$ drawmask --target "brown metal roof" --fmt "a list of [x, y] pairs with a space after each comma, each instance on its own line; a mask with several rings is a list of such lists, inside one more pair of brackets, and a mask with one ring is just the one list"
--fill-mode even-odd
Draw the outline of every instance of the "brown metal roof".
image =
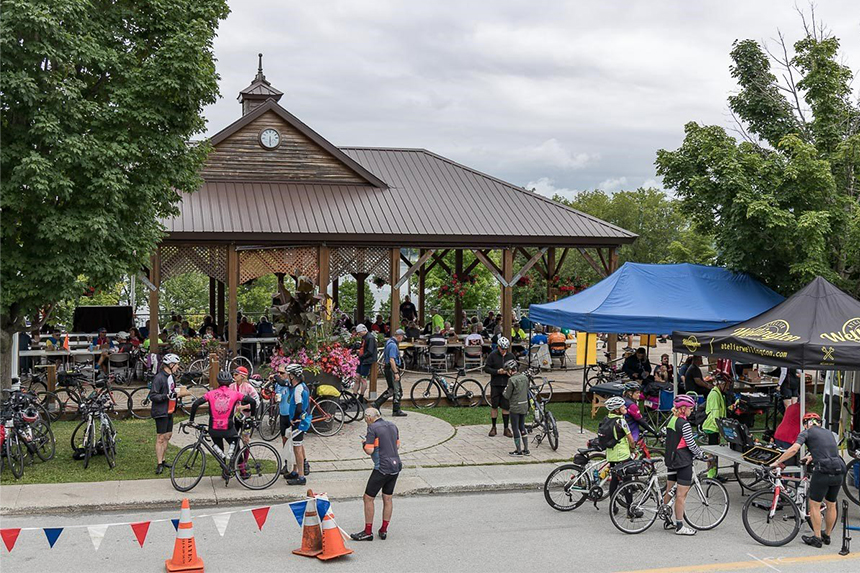
[[576, 246], [609, 246], [634, 242], [635, 234], [554, 202], [547, 198], [466, 167], [423, 149], [354, 148], [340, 148], [344, 154], [386, 183], [387, 187], [320, 183], [207, 181], [196, 193], [184, 195], [179, 216], [164, 222], [171, 241], [230, 241], [248, 244], [325, 244], [486, 247], [516, 245]]

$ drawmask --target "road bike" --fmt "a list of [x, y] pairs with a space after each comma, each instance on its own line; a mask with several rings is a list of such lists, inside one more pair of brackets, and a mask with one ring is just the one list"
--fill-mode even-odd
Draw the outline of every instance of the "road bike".
[[[780, 468], [774, 469], [763, 467], [757, 470], [758, 477], [769, 485], [768, 489], [763, 489], [752, 494], [745, 503], [742, 512], [744, 527], [753, 539], [766, 546], [781, 546], [791, 542], [799, 532], [802, 524], [805, 520], [810, 526], [808, 490], [810, 477], [806, 473], [802, 478], [783, 475]], [[821, 503], [822, 524], [824, 519], [825, 504]]]
[[[232, 373], [238, 367], [244, 367], [248, 370], [249, 376], [254, 374], [254, 367], [252, 361], [243, 355], [234, 356], [233, 351], [228, 351], [225, 361], [219, 360], [219, 371], [228, 373]], [[192, 362], [183, 370], [202, 373], [202, 377], [207, 380], [209, 379], [210, 367], [210, 361], [208, 355]]]
[[309, 413], [311, 418], [310, 425], [310, 430], [316, 434], [325, 437], [333, 436], [339, 433], [343, 427], [345, 416], [344, 412], [338, 401], [327, 398], [323, 398], [319, 399], [315, 398], [313, 389], [311, 389], [309, 401]]
[[[630, 534], [642, 533], [652, 526], [658, 517], [662, 519], [664, 529], [675, 529], [674, 507], [677, 489], [677, 484], [670, 490], [668, 503], [664, 501], [664, 489], [660, 484], [659, 478], [667, 474], [658, 474], [652, 461], [648, 460], [640, 460], [636, 467], [632, 465], [625, 475], [634, 479], [620, 486], [613, 495], [610, 501], [610, 520], [620, 531]], [[729, 507], [728, 492], [721, 482], [712, 478], [699, 478], [698, 474], [694, 473], [692, 485], [687, 495], [683, 520], [695, 530], [709, 530], [718, 526], [726, 517]], [[642, 477], [647, 478], [647, 482], [639, 481]]]
[[536, 447], [539, 447], [543, 440], [547, 439], [552, 450], [557, 451], [559, 444], [559, 432], [557, 423], [555, 417], [547, 408], [548, 399], [545, 399], [540, 393], [540, 386], [535, 385], [529, 387], [528, 394], [528, 398], [530, 409], [533, 414], [533, 422], [526, 424], [526, 428], [529, 432], [534, 434], [532, 440]]
[[[572, 511], [587, 501], [593, 502], [596, 509], [598, 502], [606, 498], [611, 477], [609, 463], [606, 459], [606, 452], [596, 447], [579, 448], [571, 463], [560, 465], [551, 471], [544, 484], [544, 498], [550, 506], [559, 511]], [[635, 444], [635, 453], [638, 458], [651, 460], [653, 456], [662, 456], [663, 452], [649, 449], [643, 433]]]
[[592, 386], [604, 383], [616, 381], [620, 380], [624, 376], [619, 370], [617, 364], [622, 358], [611, 360], [611, 354], [604, 351], [605, 361], [599, 361], [595, 364], [587, 367], [585, 373], [585, 384], [586, 390]]
[[49, 424], [39, 412], [35, 398], [32, 394], [19, 391], [12, 392], [4, 391], [10, 395], [0, 406], [0, 463], [0, 471], [7, 463], [15, 479], [22, 478], [25, 465], [32, 464], [36, 457], [45, 463], [54, 457], [56, 447], [53, 432]]
[[847, 497], [856, 505], [860, 505], [860, 432], [851, 432], [848, 442], [848, 446], [847, 450], [849, 454], [853, 459], [847, 463], [847, 471], [843, 479], [842, 487]]
[[[176, 491], [187, 492], [194, 488], [202, 479], [206, 471], [206, 453], [213, 457], [220, 467], [225, 484], [229, 484], [230, 478], [235, 477], [240, 484], [251, 490], [263, 490], [274, 484], [278, 479], [281, 469], [281, 459], [277, 450], [268, 443], [256, 441], [242, 444], [241, 438], [237, 436], [236, 443], [230, 445], [226, 453], [213, 442], [207, 426], [183, 421], [179, 426], [179, 431], [187, 435], [189, 427], [197, 432], [197, 441], [180, 449], [173, 461], [170, 473], [171, 482]], [[255, 418], [247, 418], [247, 424], [256, 424]]]
[[452, 384], [449, 384], [445, 377], [441, 375], [437, 369], [430, 369], [431, 378], [420, 379], [413, 384], [410, 393], [410, 400], [413, 406], [420, 409], [437, 407], [443, 394], [454, 407], [474, 407], [485, 403], [484, 386], [477, 380], [470, 378], [461, 379], [465, 374], [465, 370], [460, 368]]
[[[203, 377], [202, 372], [189, 370], [179, 375], [179, 383], [191, 394], [177, 398], [176, 407], [186, 414], [190, 413], [191, 404], [210, 390], [208, 383], [208, 377]], [[136, 389], [129, 395], [129, 411], [131, 416], [137, 419], [149, 419], [152, 402], [150, 397], [152, 381], [150, 378], [145, 386]]]
[[535, 367], [531, 367], [524, 370], [524, 373], [529, 380], [529, 385], [537, 388], [536, 393], [545, 402], [551, 401], [553, 394], [553, 389], [551, 381], [544, 376], [542, 376], [540, 368]]
[[88, 466], [92, 457], [98, 453], [103, 453], [111, 470], [116, 464], [116, 456], [117, 434], [109, 415], [114, 407], [107, 392], [86, 398], [80, 408], [83, 418], [71, 435], [71, 447], [74, 452], [80, 452], [83, 456], [85, 470]]
[[[128, 391], [114, 387], [118, 375], [113, 374], [99, 376], [94, 383], [84, 374], [79, 372], [70, 371], [58, 373], [58, 388], [55, 394], [59, 403], [57, 407], [59, 411], [73, 419], [77, 418], [83, 414], [81, 408], [85, 401], [104, 394], [110, 402], [109, 414], [115, 418], [123, 418], [128, 416], [132, 410], [132, 402]], [[53, 406], [49, 410], [54, 410]]]

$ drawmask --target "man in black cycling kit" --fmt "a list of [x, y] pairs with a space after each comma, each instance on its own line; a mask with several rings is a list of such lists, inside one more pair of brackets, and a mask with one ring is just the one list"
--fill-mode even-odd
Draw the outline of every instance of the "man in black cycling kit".
[[[821, 548], [822, 544], [830, 545], [831, 540], [830, 535], [837, 521], [837, 498], [846, 468], [846, 464], [839, 454], [837, 442], [832, 432], [822, 427], [820, 416], [816, 413], [806, 413], [803, 418], [804, 429], [798, 436], [795, 443], [784, 452], [770, 467], [776, 467], [783, 462], [795, 456], [804, 444], [808, 448], [808, 454], [800, 461], [807, 464], [811, 459], [814, 465], [809, 484], [808, 496], [809, 500], [809, 518], [812, 528], [813, 536], [802, 536], [803, 542], [814, 547]], [[825, 520], [825, 530], [821, 531], [821, 514], [820, 509], [822, 501], [826, 503]]]
[[[225, 455], [228, 464], [231, 458], [231, 452], [224, 448], [224, 441], [235, 447], [239, 435], [233, 420], [234, 413], [237, 405], [241, 404], [250, 406], [251, 416], [255, 413], [256, 403], [251, 396], [229, 388], [233, 378], [227, 372], [220, 372], [217, 377], [219, 387], [206, 393], [192, 403], [189, 415], [189, 423], [193, 424], [197, 410], [203, 403], [208, 403], [210, 412], [209, 429], [209, 434], [213, 442]], [[245, 472], [244, 463], [240, 463], [240, 472]]]
[[149, 396], [151, 403], [151, 416], [156, 422], [157, 439], [155, 447], [157, 459], [156, 475], [160, 475], [165, 467], [169, 468], [170, 464], [163, 461], [172, 434], [173, 424], [173, 414], [176, 406], [177, 390], [174, 376], [178, 371], [180, 360], [178, 355], [169, 352], [162, 360], [162, 369], [154, 376]]

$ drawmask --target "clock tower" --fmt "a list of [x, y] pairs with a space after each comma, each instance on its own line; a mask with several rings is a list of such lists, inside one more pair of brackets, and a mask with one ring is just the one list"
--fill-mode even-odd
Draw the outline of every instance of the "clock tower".
[[264, 103], [269, 99], [273, 99], [275, 102], [279, 101], [284, 93], [272, 87], [263, 74], [262, 63], [262, 53], [258, 54], [259, 61], [257, 74], [252, 83], [247, 87], [239, 92], [238, 100], [242, 106], [242, 112], [243, 116], [247, 114]]

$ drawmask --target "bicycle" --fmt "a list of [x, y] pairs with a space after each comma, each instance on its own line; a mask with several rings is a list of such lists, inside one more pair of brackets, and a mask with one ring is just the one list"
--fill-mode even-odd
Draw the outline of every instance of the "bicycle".
[[[201, 372], [197, 371], [186, 371], [179, 376], [179, 384], [181, 384], [192, 394], [188, 396], [177, 397], [177, 408], [186, 414], [190, 414], [190, 407], [194, 400], [201, 397], [210, 390], [208, 383], [208, 378], [204, 378]], [[149, 412], [139, 413], [135, 409], [136, 405], [138, 410], [143, 410], [151, 408], [152, 401], [150, 396], [151, 392], [152, 379], [149, 379], [146, 386], [140, 387], [132, 391], [129, 397], [129, 411], [131, 416], [137, 419], [150, 419]]]
[[[129, 416], [132, 409], [132, 401], [128, 391], [114, 387], [116, 375], [100, 376], [95, 382], [91, 382], [83, 373], [71, 371], [73, 372], [65, 372], [62, 378], [58, 375], [58, 382], [64, 387], [55, 393], [58, 403], [59, 412], [70, 413], [73, 419], [83, 414], [81, 408], [85, 401], [93, 398], [97, 395], [107, 395], [111, 403], [110, 412], [117, 418], [123, 418]], [[93, 387], [88, 395], [84, 389], [84, 385]], [[122, 406], [125, 410], [124, 414], [116, 406]]]
[[327, 398], [317, 400], [314, 396], [314, 392], [311, 388], [309, 400], [309, 412], [311, 417], [310, 430], [316, 434], [323, 437], [328, 437], [333, 436], [340, 432], [343, 427], [345, 415], [343, 409], [337, 401]]
[[[528, 377], [530, 386], [537, 386], [536, 394], [540, 396], [545, 403], [551, 401], [553, 394], [552, 382], [548, 380], [545, 376], [542, 376], [540, 368], [532, 367], [524, 370], [525, 375]], [[540, 384], [535, 383], [539, 377]]]
[[[281, 459], [277, 450], [268, 443], [256, 441], [237, 447], [236, 443], [241, 444], [241, 440], [238, 436], [235, 443], [230, 445], [226, 454], [213, 441], [206, 426], [189, 422], [181, 422], [178, 430], [187, 435], [189, 427], [197, 431], [197, 441], [180, 449], [174, 459], [170, 473], [171, 482], [176, 491], [187, 492], [194, 488], [202, 479], [206, 470], [206, 451], [214, 458], [222, 470], [222, 477], [227, 485], [232, 477], [236, 477], [237, 481], [247, 489], [260, 490], [268, 488], [277, 481], [281, 471]], [[256, 424], [255, 418], [248, 418], [250, 424]]]
[[84, 418], [74, 430], [70, 439], [72, 450], [76, 452], [82, 451], [84, 464], [84, 470], [88, 468], [92, 456], [101, 451], [105, 455], [109, 468], [113, 469], [116, 464], [116, 452], [117, 434], [108, 412], [114, 409], [109, 394], [103, 393], [89, 398], [81, 405], [80, 410]]
[[413, 384], [410, 393], [410, 400], [413, 406], [419, 409], [436, 407], [443, 394], [454, 407], [475, 407], [485, 402], [484, 387], [479, 381], [471, 378], [460, 379], [466, 375], [464, 368], [459, 369], [453, 382], [453, 386], [448, 383], [444, 376], [440, 375], [436, 368], [430, 370], [431, 378], [420, 379]]
[[[607, 497], [610, 478], [610, 465], [606, 458], [605, 451], [595, 447], [579, 448], [573, 459], [573, 463], [561, 465], [552, 470], [544, 484], [544, 498], [550, 506], [559, 511], [571, 511], [579, 507], [586, 501], [592, 501], [597, 509], [597, 503]], [[638, 457], [650, 460], [655, 452], [649, 449], [643, 433], [635, 444], [635, 452]]]
[[618, 369], [617, 364], [622, 358], [611, 360], [611, 353], [604, 351], [605, 361], [599, 361], [595, 364], [587, 367], [585, 372], [586, 390], [595, 385], [620, 380], [622, 376]]
[[25, 465], [32, 463], [36, 456], [43, 462], [48, 461], [54, 457], [56, 448], [54, 436], [49, 424], [45, 422], [37, 408], [36, 400], [29, 392], [9, 392], [10, 397], [4, 401], [0, 410], [0, 450], [2, 465], [9, 464], [11, 472], [16, 479], [20, 479], [23, 475]]
[[[675, 529], [674, 505], [676, 497], [677, 483], [669, 493], [669, 502], [664, 502], [664, 492], [658, 480], [666, 474], [658, 475], [653, 462], [648, 460], [642, 460], [638, 467], [631, 467], [628, 477], [648, 477], [647, 484], [637, 480], [629, 481], [618, 488], [610, 501], [610, 518], [615, 527], [626, 534], [636, 534], [644, 532], [651, 527], [658, 517], [662, 519], [664, 529]], [[718, 526], [726, 517], [729, 507], [728, 492], [721, 482], [712, 478], [700, 478], [694, 472], [692, 485], [686, 498], [683, 520], [695, 530], [709, 530]]]
[[[769, 487], [752, 494], [745, 503], [742, 512], [744, 527], [753, 539], [766, 546], [781, 546], [791, 542], [799, 533], [803, 520], [810, 525], [808, 492], [810, 475], [806, 474], [801, 478], [782, 476], [782, 469], [757, 468], [757, 476], [769, 483]], [[824, 523], [825, 504], [821, 503], [822, 523]], [[787, 488], [783, 481], [797, 484], [792, 488]]]
[[533, 423], [526, 424], [526, 428], [529, 433], [533, 430], [538, 429], [532, 439], [535, 447], [539, 447], [544, 439], [548, 439], [550, 446], [553, 451], [557, 451], [559, 444], [559, 431], [554, 415], [547, 409], [546, 404], [549, 402], [540, 395], [540, 387], [536, 385], [529, 387], [528, 394], [530, 409], [533, 413]]
[[[254, 374], [254, 367], [252, 362], [247, 357], [240, 355], [235, 357], [233, 351], [228, 350], [225, 361], [219, 360], [219, 371], [224, 372], [231, 373], [238, 367], [245, 367], [248, 371], [249, 377]], [[192, 361], [185, 370], [188, 371], [200, 372], [205, 379], [209, 379], [210, 362], [207, 354], [205, 357]]]
[[849, 454], [853, 459], [847, 463], [847, 471], [843, 479], [842, 487], [847, 497], [856, 505], [860, 505], [860, 432], [851, 432], [848, 439], [848, 445], [847, 449]]

